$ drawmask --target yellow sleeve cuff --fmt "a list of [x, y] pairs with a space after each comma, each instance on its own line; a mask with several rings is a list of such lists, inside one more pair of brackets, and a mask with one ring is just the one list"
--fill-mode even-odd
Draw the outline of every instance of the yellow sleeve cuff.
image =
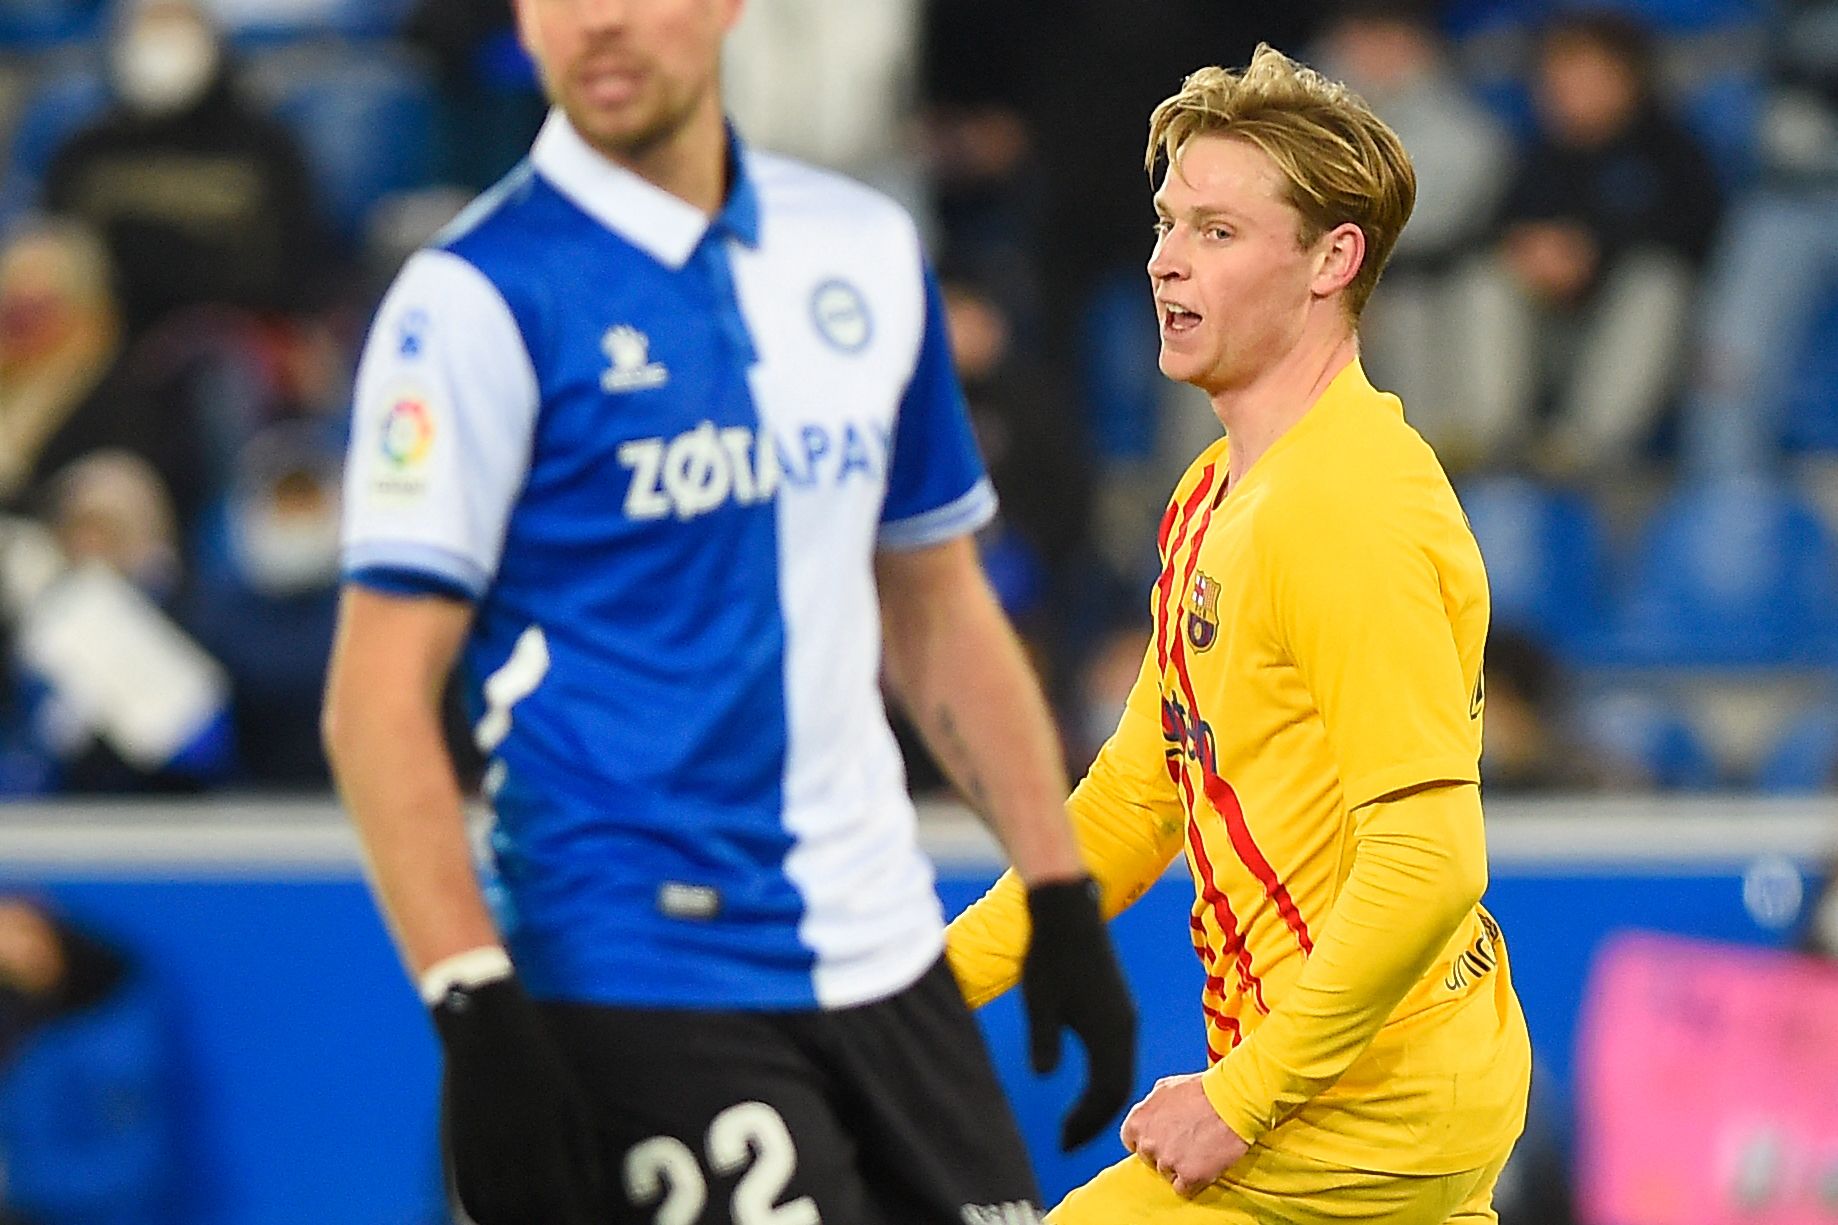
[[1254, 1040], [1247, 1040], [1206, 1071], [1201, 1080], [1203, 1092], [1215, 1111], [1232, 1131], [1249, 1144], [1254, 1144], [1277, 1124], [1279, 1091], [1277, 1085], [1289, 1079], [1273, 1062], [1265, 1059]]
[[1020, 976], [1021, 963], [1032, 934], [1024, 887], [1017, 874], [1010, 868], [985, 895], [946, 927], [946, 959], [968, 1006], [978, 1008], [1012, 987]]

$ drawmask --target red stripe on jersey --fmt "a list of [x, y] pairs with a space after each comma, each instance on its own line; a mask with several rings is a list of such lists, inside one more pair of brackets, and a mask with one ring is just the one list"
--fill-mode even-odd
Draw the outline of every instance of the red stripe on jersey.
[[1259, 881], [1305, 953], [1312, 953], [1312, 940], [1308, 927], [1286, 886], [1278, 877], [1251, 835], [1235, 790], [1225, 780], [1203, 769], [1204, 789], [1209, 802], [1224, 818], [1232, 844], [1239, 857]]
[[1165, 510], [1158, 527], [1157, 536], [1157, 542], [1158, 552], [1165, 556], [1169, 540], [1178, 515], [1177, 504], [1171, 499]]
[[[1167, 665], [1173, 668], [1190, 716], [1201, 740], [1197, 757], [1207, 798], [1225, 821], [1232, 846], [1240, 859], [1253, 874], [1294, 934], [1304, 953], [1312, 953], [1312, 937], [1286, 886], [1276, 874], [1251, 835], [1235, 791], [1207, 765], [1204, 725], [1187, 666], [1183, 635], [1175, 633]], [[1196, 532], [1182, 584], [1183, 591], [1190, 581], [1211, 516], [1210, 507]]]
[[[1156, 620], [1156, 633], [1158, 665], [1165, 670], [1169, 659], [1168, 636], [1170, 600], [1174, 585], [1176, 558], [1196, 514], [1212, 486], [1216, 465], [1209, 465], [1203, 470], [1200, 480], [1180, 508], [1180, 526], [1170, 546], [1167, 542], [1168, 534], [1174, 523], [1174, 509], [1172, 502], [1162, 525], [1160, 544], [1165, 560], [1163, 570], [1157, 581], [1158, 605]], [[1188, 575], [1190, 579], [1198, 548], [1189, 560]]]
[[[1254, 971], [1245, 936], [1239, 930], [1229, 900], [1218, 887], [1212, 866], [1196, 823], [1190, 819], [1187, 828], [1189, 846], [1199, 873], [1202, 900], [1210, 906], [1221, 930], [1222, 946], [1220, 954], [1237, 969], [1242, 988], [1249, 995], [1260, 1012], [1269, 1014], [1260, 978]], [[1190, 915], [1190, 924], [1199, 928], [1198, 916]], [[1202, 960], [1208, 960], [1211, 952], [1209, 948]]]
[[1227, 1034], [1231, 1043], [1231, 1048], [1235, 1048], [1243, 1039], [1242, 1032], [1238, 1020], [1203, 1002], [1202, 1007], [1203, 1014], [1212, 1020], [1216, 1026]]

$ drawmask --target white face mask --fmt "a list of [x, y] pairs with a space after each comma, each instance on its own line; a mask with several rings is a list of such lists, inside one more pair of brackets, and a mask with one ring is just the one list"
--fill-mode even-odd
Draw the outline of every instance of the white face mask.
[[278, 514], [267, 508], [245, 511], [236, 523], [234, 538], [237, 556], [247, 581], [257, 592], [273, 597], [287, 597], [332, 586], [338, 577], [340, 560], [340, 527], [338, 514]]
[[216, 40], [202, 25], [188, 20], [147, 21], [129, 32], [117, 45], [113, 57], [114, 79], [122, 99], [139, 112], [155, 115], [174, 114], [197, 102], [216, 75], [220, 53]]

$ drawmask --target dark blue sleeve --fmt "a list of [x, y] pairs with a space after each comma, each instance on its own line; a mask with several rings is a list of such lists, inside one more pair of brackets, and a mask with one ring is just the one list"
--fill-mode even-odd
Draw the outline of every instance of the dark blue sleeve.
[[345, 582], [359, 586], [387, 595], [413, 597], [438, 597], [474, 603], [478, 595], [461, 583], [426, 571], [380, 565], [369, 565], [347, 570], [344, 576]]
[[971, 429], [968, 410], [952, 361], [941, 292], [929, 265], [924, 272], [925, 310], [924, 329], [915, 366], [900, 405], [894, 430], [887, 491], [882, 511], [879, 546], [892, 549], [918, 549], [978, 530], [995, 515], [996, 501]]

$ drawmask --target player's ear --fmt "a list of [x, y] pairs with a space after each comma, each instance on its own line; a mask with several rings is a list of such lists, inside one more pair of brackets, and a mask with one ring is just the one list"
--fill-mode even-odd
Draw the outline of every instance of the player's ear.
[[1317, 243], [1317, 265], [1311, 289], [1318, 297], [1327, 297], [1345, 289], [1355, 277], [1363, 264], [1366, 252], [1366, 240], [1362, 230], [1355, 223], [1345, 222], [1327, 232]]

